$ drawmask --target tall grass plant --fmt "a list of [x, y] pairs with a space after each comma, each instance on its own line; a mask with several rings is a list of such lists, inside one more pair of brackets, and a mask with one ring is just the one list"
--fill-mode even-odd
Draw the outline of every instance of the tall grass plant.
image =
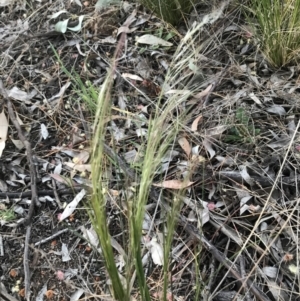
[[[214, 13], [205, 17], [203, 21], [191, 28], [183, 38], [178, 46], [165, 78], [161, 94], [156, 102], [152, 104], [156, 109], [154, 115], [148, 122], [148, 134], [144, 144], [145, 153], [143, 160], [141, 173], [134, 194], [127, 200], [127, 207], [128, 229], [124, 229], [129, 236], [129, 241], [127, 247], [127, 254], [125, 271], [126, 277], [121, 276], [117, 269], [112, 248], [106, 213], [106, 195], [108, 188], [103, 180], [107, 164], [104, 151], [104, 137], [108, 136], [107, 127], [107, 120], [111, 114], [113, 80], [116, 69], [116, 55], [112, 62], [112, 66], [102, 87], [99, 94], [95, 116], [92, 158], [92, 174], [93, 194], [91, 200], [91, 219], [99, 237], [107, 271], [112, 284], [112, 294], [116, 300], [130, 300], [136, 277], [138, 285], [139, 300], [150, 301], [149, 289], [142, 261], [144, 250], [141, 243], [143, 235], [143, 223], [145, 215], [145, 209], [154, 179], [161, 166], [162, 158], [166, 156], [167, 151], [172, 150], [177, 140], [178, 134], [184, 127], [189, 117], [189, 113], [185, 108], [185, 102], [197, 92], [192, 89], [183, 91], [178, 88], [183, 79], [191, 77], [194, 73], [189, 67], [197, 58], [202, 49], [197, 41], [203, 26], [208, 23], [218, 19], [221, 9], [218, 14]], [[180, 190], [171, 201], [171, 210], [167, 210], [163, 245], [164, 249], [163, 272], [163, 300], [167, 300], [167, 290], [169, 286], [169, 258], [177, 216], [180, 209], [180, 199], [184, 191]], [[168, 91], [173, 91], [173, 95], [169, 93], [166, 101], [164, 93]], [[163, 207], [158, 196], [157, 206]], [[197, 295], [201, 293], [196, 289]], [[122, 280], [126, 279], [126, 285]]]

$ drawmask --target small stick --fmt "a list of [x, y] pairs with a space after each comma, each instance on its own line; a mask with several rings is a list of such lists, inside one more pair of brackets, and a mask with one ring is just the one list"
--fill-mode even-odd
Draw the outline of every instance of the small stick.
[[19, 138], [25, 147], [27, 155], [27, 160], [29, 165], [31, 181], [31, 201], [26, 219], [24, 221], [25, 225], [29, 225], [31, 222], [34, 211], [34, 208], [36, 204], [36, 206], [40, 206], [41, 205], [38, 199], [37, 189], [36, 184], [37, 177], [35, 168], [34, 159], [32, 153], [31, 145], [25, 137], [23, 133], [20, 125], [16, 117], [13, 107], [12, 103], [5, 89], [4, 88], [2, 80], [0, 80], [0, 91], [6, 102], [7, 107], [9, 116], [11, 120], [17, 131], [18, 135]]
[[31, 224], [27, 226], [25, 239], [24, 254], [23, 264], [24, 268], [24, 279], [25, 295], [25, 299], [28, 301], [30, 301], [30, 282], [31, 276], [30, 278], [29, 259], [29, 244], [31, 232]]
[[66, 229], [63, 229], [46, 238], [39, 241], [34, 244], [34, 246], [38, 246], [47, 242], [58, 236], [59, 236], [64, 233], [69, 231], [69, 228], [64, 228]]
[[3, 240], [2, 235], [0, 235], [0, 256], [3, 257], [4, 255]]
[[[29, 191], [23, 192], [0, 192], [0, 198], [22, 198], [31, 197], [32, 193], [32, 192], [30, 189]], [[77, 187], [62, 189], [56, 190], [58, 195], [65, 195], [74, 194], [74, 192], [78, 192], [82, 190], [82, 187], [80, 186], [75, 186]], [[38, 196], [55, 196], [55, 194], [53, 190], [38, 190], [37, 192]]]
[[63, 205], [60, 200], [56, 187], [56, 183], [54, 179], [52, 177], [52, 183], [54, 196], [59, 207], [59, 209], [63, 209]]
[[41, 205], [38, 199], [38, 195], [37, 191], [36, 182], [37, 177], [35, 167], [33, 160], [33, 158], [31, 146], [23, 134], [21, 127], [15, 115], [11, 101], [8, 98], [6, 101], [9, 115], [12, 122], [16, 128], [19, 138], [24, 145], [26, 149], [27, 156], [27, 160], [29, 165], [31, 181], [31, 201], [29, 209], [28, 214], [25, 220], [25, 224], [28, 225], [31, 223], [32, 215], [33, 217], [34, 209], [35, 205], [39, 207]]

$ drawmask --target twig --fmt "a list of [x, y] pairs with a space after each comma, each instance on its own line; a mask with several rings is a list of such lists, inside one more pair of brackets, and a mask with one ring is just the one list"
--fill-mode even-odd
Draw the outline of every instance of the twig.
[[0, 256], [3, 257], [4, 255], [3, 240], [2, 235], [0, 235]]
[[223, 69], [219, 75], [217, 79], [213, 84], [211, 89], [207, 95], [206, 96], [203, 103], [203, 107], [205, 108], [208, 104], [210, 100], [210, 96], [211, 96], [215, 89], [219, 84], [221, 80], [222, 79], [223, 79], [225, 75], [228, 71], [228, 69], [230, 61], [228, 61], [226, 65]]
[[136, 181], [138, 178], [137, 173], [129, 167], [128, 166], [126, 162], [112, 150], [109, 146], [104, 143], [103, 145], [103, 149], [106, 155], [107, 155], [116, 162], [116, 165], [123, 170], [124, 173], [129, 177], [131, 181]]
[[25, 295], [25, 299], [28, 301], [30, 301], [30, 282], [31, 276], [30, 278], [29, 259], [29, 245], [31, 230], [31, 224], [27, 226], [25, 239], [24, 254], [23, 264], [24, 268], [24, 279]]
[[60, 200], [56, 187], [56, 183], [54, 179], [52, 178], [53, 193], [57, 203], [60, 209], [63, 209], [63, 205]]
[[32, 217], [34, 212], [35, 205], [40, 206], [41, 205], [38, 199], [37, 189], [36, 184], [37, 174], [36, 176], [35, 164], [30, 143], [28, 142], [23, 133], [20, 125], [16, 117], [12, 104], [8, 95], [5, 89], [4, 88], [2, 80], [0, 80], [0, 92], [4, 98], [6, 102], [7, 107], [9, 116], [11, 120], [17, 131], [18, 135], [19, 138], [25, 147], [27, 156], [27, 160], [29, 165], [31, 181], [31, 201], [26, 219], [24, 221], [25, 225], [29, 225], [31, 222]]
[[[59, 236], [64, 233], [69, 231], [73, 233], [76, 233], [76, 231], [80, 230], [83, 225], [78, 226], [77, 228], [73, 229], [69, 228], [65, 228], [61, 230], [60, 230], [52, 235], [46, 238], [39, 241], [34, 244], [34, 247], [40, 246], [40, 245], [45, 243], [49, 241], [54, 239], [55, 237]], [[81, 236], [80, 238], [82, 238]]]
[[211, 262], [209, 266], [210, 270], [210, 273], [208, 278], [208, 282], [206, 286], [209, 292], [211, 292], [212, 286], [215, 279], [216, 261], [215, 257], [213, 257]]
[[80, 103], [78, 103], [78, 109], [80, 113], [80, 116], [82, 124], [84, 129], [85, 135], [87, 140], [90, 140], [91, 139], [91, 135], [86, 121], [85, 121], [83, 113], [81, 107]]
[[49, 237], [46, 238], [35, 243], [34, 246], [38, 246], [47, 242], [58, 236], [59, 236], [64, 233], [70, 230], [68, 229], [70, 228], [66, 228], [64, 229], [63, 229], [55, 233]]
[[23, 134], [21, 127], [18, 121], [14, 112], [12, 104], [8, 96], [6, 91], [3, 86], [3, 83], [0, 79], [0, 91], [3, 96], [7, 106], [9, 116], [17, 131], [19, 138], [25, 147], [27, 156], [27, 160], [29, 165], [31, 181], [31, 201], [28, 212], [27, 216], [24, 220], [24, 224], [27, 225], [26, 234], [23, 263], [24, 267], [25, 280], [24, 278], [25, 286], [25, 300], [30, 301], [30, 273], [28, 259], [28, 250], [30, 238], [32, 217], [33, 215], [35, 206], [40, 206], [40, 201], [39, 203], [38, 197], [36, 183], [37, 178], [33, 156], [31, 146]]
[[23, 134], [21, 127], [19, 123], [16, 118], [12, 105], [11, 101], [8, 98], [6, 101], [9, 115], [11, 120], [15, 127], [18, 133], [18, 136], [21, 141], [24, 145], [26, 150], [27, 156], [27, 160], [29, 165], [31, 181], [31, 202], [29, 208], [28, 214], [25, 220], [25, 224], [28, 225], [32, 222], [31, 221], [34, 211], [35, 205], [40, 206], [41, 205], [38, 199], [37, 189], [36, 184], [36, 179], [37, 179], [35, 167], [33, 160], [33, 158], [31, 146]]
[[[242, 277], [245, 278], [247, 277], [245, 266], [245, 260], [244, 256], [240, 255], [239, 257], [240, 269]], [[246, 301], [251, 301], [251, 297], [248, 291], [243, 292], [245, 293], [245, 297]]]
[[[25, 192], [0, 192], [0, 198], [22, 198], [31, 197], [32, 195], [32, 191], [27, 191]], [[82, 190], [82, 186], [76, 186], [76, 187], [64, 189], [56, 190], [58, 195], [65, 195], [74, 194], [74, 192], [77, 192]], [[53, 190], [38, 190], [37, 192], [38, 196], [55, 196], [55, 194]]]

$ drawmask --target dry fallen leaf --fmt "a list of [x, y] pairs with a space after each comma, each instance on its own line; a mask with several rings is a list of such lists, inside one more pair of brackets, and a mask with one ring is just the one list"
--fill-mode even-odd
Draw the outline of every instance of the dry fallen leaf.
[[24, 145], [22, 141], [21, 140], [17, 140], [11, 139], [11, 140], [18, 150], [20, 150], [24, 148]]
[[151, 242], [152, 247], [151, 248], [150, 250], [153, 262], [158, 265], [163, 265], [163, 250], [161, 245], [157, 242], [153, 238]]
[[71, 215], [74, 211], [76, 208], [78, 204], [82, 199], [85, 196], [86, 192], [83, 188], [75, 197], [73, 201], [68, 204], [62, 214], [60, 215], [59, 220], [60, 222]]
[[210, 155], [210, 159], [212, 159], [215, 155], [216, 153], [212, 147], [212, 145], [209, 139], [205, 138], [203, 141], [203, 145]]
[[199, 121], [202, 119], [202, 115], [199, 115], [193, 122], [191, 126], [191, 131], [195, 132], [196, 131], [197, 131]]
[[198, 93], [199, 94], [194, 95], [194, 98], [200, 99], [208, 94], [212, 88], [212, 84], [210, 84], [206, 89]]
[[4, 112], [3, 110], [0, 114], [0, 158], [2, 155], [2, 153], [5, 147], [5, 142], [7, 137], [8, 127], [8, 122]]
[[91, 172], [91, 165], [89, 164], [77, 164], [70, 162], [66, 162], [65, 165], [71, 168], [76, 171], [82, 172], [86, 171]]
[[76, 289], [78, 290], [74, 292], [70, 297], [70, 301], [78, 301], [83, 293], [84, 293], [84, 290], [80, 288], [81, 289]]
[[69, 185], [73, 182], [71, 180], [71, 182], [66, 178], [58, 174], [49, 174], [49, 176], [55, 180], [60, 183], [63, 183], [69, 186], [71, 186]]
[[163, 183], [153, 184], [154, 186], [166, 188], [171, 189], [183, 189], [187, 187], [188, 187], [194, 183], [195, 182], [188, 181], [172, 180], [169, 180], [165, 181], [161, 182]]
[[143, 81], [144, 79], [137, 75], [128, 73], [123, 73], [122, 76], [124, 78], [128, 78], [132, 80], [139, 81]]
[[16, 1], [14, 0], [0, 0], [0, 7], [3, 7], [11, 5]]
[[7, 89], [8, 96], [17, 100], [22, 101], [23, 101], [28, 104], [31, 104], [30, 100], [37, 94], [37, 91], [33, 89], [32, 91], [28, 93], [21, 90], [17, 87], [13, 87], [12, 89], [8, 90]]
[[145, 34], [145, 35], [138, 37], [136, 40], [137, 43], [151, 45], [158, 46], [172, 46], [173, 44], [160, 38], [150, 34]]
[[62, 243], [61, 253], [62, 257], [62, 262], [66, 262], [71, 260], [71, 257], [70, 257], [68, 248], [66, 244], [64, 243]]
[[118, 30], [117, 36], [122, 33], [130, 33], [136, 30], [137, 28], [138, 27], [132, 28], [130, 30], [129, 26], [136, 20], [136, 15], [137, 11], [135, 9], [132, 13], [126, 20]]
[[188, 157], [191, 153], [191, 147], [188, 141], [185, 137], [182, 137], [178, 139], [178, 142], [179, 144], [182, 148]]

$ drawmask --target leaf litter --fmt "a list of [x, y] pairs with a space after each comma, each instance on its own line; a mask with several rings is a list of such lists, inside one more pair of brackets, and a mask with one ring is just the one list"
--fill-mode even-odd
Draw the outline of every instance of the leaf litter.
[[[78, 91], [83, 86], [92, 98], [101, 88], [120, 33], [127, 32], [126, 47], [118, 62], [112, 110], [114, 118], [108, 119], [109, 136], [103, 138], [131, 167], [140, 172], [148, 128], [157, 97], [162, 92], [165, 101], [173, 94], [184, 96], [196, 86], [195, 92], [181, 109], [194, 113], [164, 157], [153, 184], [167, 199], [182, 188], [185, 194], [180, 214], [203, 235], [227, 258], [238, 257], [231, 262], [242, 271], [244, 262], [246, 273], [256, 286], [271, 299], [296, 300], [299, 289], [298, 264], [295, 260], [299, 244], [298, 237], [299, 138], [296, 132], [299, 113], [299, 72], [297, 66], [275, 73], [247, 40], [253, 36], [243, 26], [246, 22], [234, 9], [230, 18], [226, 17], [228, 2], [224, 1], [216, 8], [207, 6], [202, 18], [196, 21], [204, 23], [207, 30], [193, 33], [199, 40], [199, 54], [192, 58], [187, 57], [188, 65], [184, 72], [174, 75], [173, 81], [163, 86], [165, 71], [170, 68], [175, 46], [183, 39], [187, 39], [187, 28], [169, 40], [165, 38], [171, 29], [163, 29], [161, 21], [150, 22], [151, 16], [136, 9], [136, 5], [126, 2], [116, 5], [98, 1], [99, 11], [91, 4], [75, 1], [63, 7], [56, 2], [43, 4], [36, 1], [25, 18], [9, 9], [12, 1], [2, 1], [0, 5], [4, 20], [1, 24], [1, 75], [7, 94], [13, 99], [14, 109], [25, 136], [35, 150], [35, 165], [39, 178], [38, 184], [39, 198], [44, 198], [44, 203], [36, 210], [32, 232], [32, 243], [53, 237], [39, 249], [32, 250], [31, 259], [33, 276], [32, 297], [41, 299], [51, 287], [57, 300], [70, 296], [74, 301], [84, 296], [109, 294], [107, 277], [100, 273], [98, 255], [101, 251], [94, 230], [90, 225], [88, 214], [82, 209], [89, 194], [79, 183], [90, 184], [90, 138], [92, 134], [92, 112]], [[9, 197], [9, 193], [28, 191], [30, 186], [29, 168], [24, 147], [9, 119], [5, 107], [0, 116], [1, 170], [1, 231], [4, 241], [0, 269], [0, 284], [5, 286], [9, 295], [14, 296], [15, 280], [10, 279], [9, 272], [12, 268], [22, 270], [23, 249], [21, 236], [25, 234], [25, 227], [17, 225], [26, 216], [31, 200], [27, 197]], [[227, 274], [228, 270], [204, 247], [199, 256], [199, 268], [191, 261], [200, 246], [184, 232], [184, 227], [177, 226], [172, 247], [174, 298], [192, 299], [195, 294], [195, 271], [199, 269], [205, 288], [201, 293], [203, 299], [223, 300], [230, 294], [237, 296], [246, 295]], [[112, 237], [111, 243], [117, 256], [125, 256], [126, 246], [121, 238], [124, 231], [119, 222], [126, 211], [124, 196], [130, 190], [123, 181], [124, 174], [120, 168], [108, 167], [104, 178], [111, 190], [106, 195], [108, 219]], [[164, 230], [165, 218], [162, 212], [155, 215], [151, 206], [156, 205], [149, 199], [149, 209], [144, 219], [144, 230], [149, 232], [149, 255], [144, 257], [145, 266], [153, 263], [155, 268], [149, 271], [149, 277], [159, 281], [157, 270], [162, 264], [162, 245], [156, 241], [157, 232]], [[82, 230], [83, 238], [70, 231], [58, 238], [52, 236], [58, 231], [67, 227]], [[80, 189], [68, 195], [58, 193], [71, 186]], [[14, 220], [8, 220], [8, 207], [15, 211]], [[79, 75], [81, 87], [72, 77], [71, 70]], [[124, 266], [120, 257], [120, 274], [123, 278]], [[51, 255], [61, 253], [66, 257], [59, 259]], [[180, 58], [174, 69], [180, 70]], [[65, 205], [64, 210], [58, 207], [59, 202]], [[250, 292], [250, 300], [258, 299]], [[242, 108], [244, 118], [238, 118]], [[50, 267], [44, 268], [45, 258]], [[53, 192], [42, 196], [44, 191]], [[89, 279], [85, 283], [78, 279]]]

